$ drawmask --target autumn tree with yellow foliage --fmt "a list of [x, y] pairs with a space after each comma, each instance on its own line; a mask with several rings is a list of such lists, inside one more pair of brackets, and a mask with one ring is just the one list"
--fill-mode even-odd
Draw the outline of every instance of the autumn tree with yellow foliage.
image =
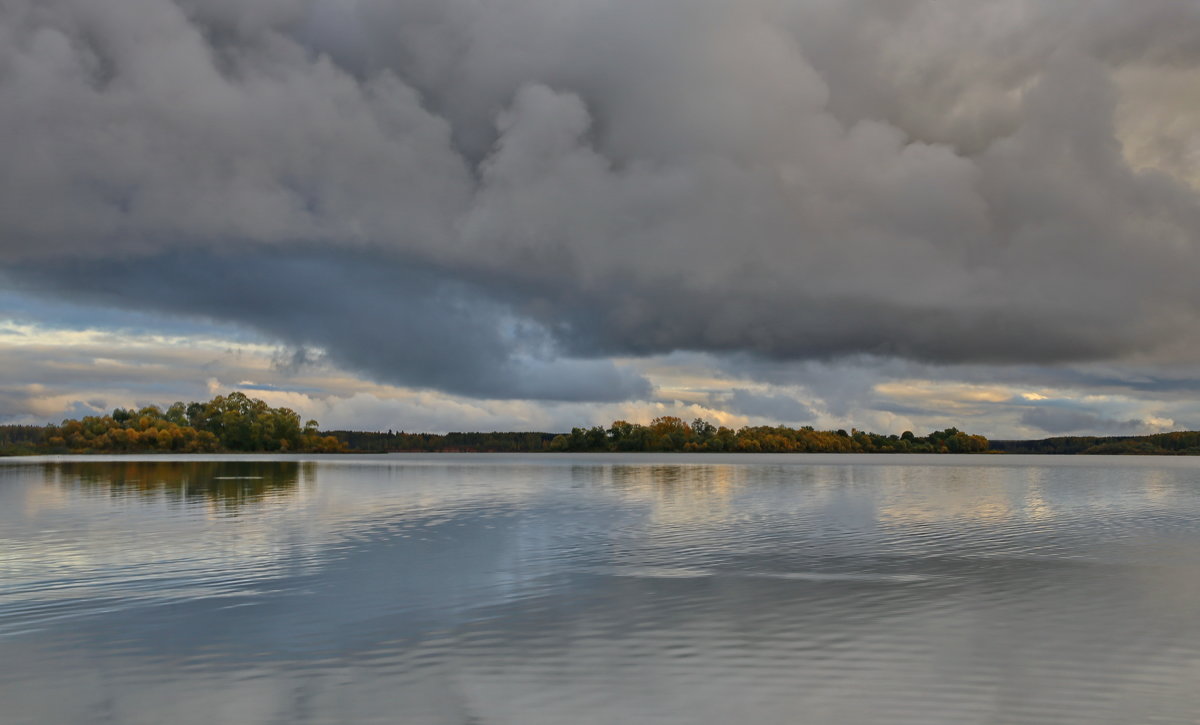
[[137, 410], [118, 408], [108, 415], [65, 420], [60, 426], [48, 426], [44, 438], [47, 448], [78, 453], [175, 452], [180, 453], [201, 453], [226, 451], [267, 452], [307, 451], [312, 452], [343, 452], [347, 447], [333, 436], [321, 436], [316, 421], [310, 421], [302, 427], [298, 413], [287, 408], [272, 408], [265, 401], [251, 398], [239, 391], [225, 396], [218, 396], [205, 403], [175, 403], [164, 411], [157, 406], [147, 406]]
[[675, 416], [662, 416], [645, 425], [618, 420], [610, 427], [574, 428], [570, 434], [555, 437], [549, 448], [554, 451], [723, 452], [778, 453], [808, 452], [813, 453], [971, 453], [988, 451], [989, 445], [987, 438], [962, 432], [955, 428], [935, 432], [920, 438], [907, 431], [902, 435], [883, 435], [858, 431], [819, 431], [809, 426], [796, 429], [783, 426], [752, 426], [735, 430], [697, 418], [690, 424]]

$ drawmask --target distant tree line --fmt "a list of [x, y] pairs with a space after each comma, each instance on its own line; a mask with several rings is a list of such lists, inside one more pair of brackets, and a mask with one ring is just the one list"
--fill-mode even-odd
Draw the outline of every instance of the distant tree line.
[[1200, 431], [1176, 432], [1142, 436], [1076, 436], [1029, 440], [993, 440], [949, 428], [919, 437], [908, 431], [898, 435], [885, 435], [856, 430], [821, 431], [811, 427], [751, 426], [733, 429], [697, 418], [690, 423], [672, 415], [657, 418], [647, 425], [618, 420], [608, 427], [573, 428], [570, 433], [518, 432], [457, 432], [442, 434], [396, 432], [320, 431], [314, 419], [302, 424], [299, 414], [287, 408], [273, 408], [263, 401], [238, 392], [203, 402], [175, 403], [165, 408], [115, 409], [111, 414], [64, 420], [59, 426], [0, 425], [0, 456], [52, 453], [225, 452], [660, 452], [959, 453], [1200, 455]]
[[198, 453], [227, 451], [264, 452], [308, 451], [315, 452], [342, 452], [346, 447], [334, 437], [320, 434], [315, 419], [302, 425], [299, 414], [287, 408], [273, 408], [263, 401], [236, 391], [226, 396], [218, 396], [207, 402], [175, 403], [164, 410], [155, 405], [132, 409], [117, 408], [111, 414], [64, 420], [62, 424], [42, 427], [26, 426], [5, 426], [0, 429], [0, 453], [115, 453], [160, 452]]
[[154, 405], [135, 410], [115, 409], [112, 414], [65, 421], [59, 426], [0, 426], [0, 454], [68, 452], [78, 453], [259, 451], [264, 452], [304, 451], [309, 452], [748, 452], [937, 453], [983, 452], [989, 450], [988, 439], [951, 428], [919, 437], [907, 431], [900, 435], [881, 435], [857, 430], [819, 431], [811, 427], [761, 426], [732, 429], [697, 419], [689, 423], [672, 416], [657, 417], [648, 425], [616, 421], [609, 427], [575, 428], [568, 434], [537, 432], [455, 432], [444, 434], [336, 430], [320, 433], [314, 420], [301, 427], [299, 415], [286, 408], [272, 408], [262, 401], [235, 392], [203, 403], [176, 403], [163, 410]]
[[46, 427], [29, 425], [2, 425], [0, 429], [0, 455], [27, 455], [39, 453], [45, 439]]
[[334, 431], [329, 432], [351, 450], [366, 452], [921, 452], [980, 452], [988, 450], [987, 438], [963, 433], [953, 428], [919, 437], [910, 432], [888, 436], [857, 431], [818, 431], [810, 427], [795, 429], [782, 426], [745, 427], [737, 430], [717, 426], [701, 419], [688, 423], [678, 417], [658, 417], [648, 425], [616, 421], [609, 427], [575, 428], [567, 434], [512, 432], [431, 434], [427, 433]]
[[900, 435], [882, 435], [855, 430], [819, 431], [811, 427], [761, 426], [743, 427], [736, 430], [697, 418], [690, 424], [677, 417], [665, 416], [654, 419], [648, 426], [617, 420], [610, 427], [574, 428], [570, 434], [555, 436], [548, 448], [553, 451], [733, 452], [812, 453], [972, 453], [988, 451], [988, 440], [982, 436], [969, 434], [950, 428], [921, 437], [907, 431]]
[[1200, 455], [1200, 431], [1182, 431], [1141, 436], [1110, 436], [1106, 437], [1084, 436], [1056, 437], [1038, 440], [1000, 440], [991, 442], [992, 449], [1000, 452], [1017, 454], [1096, 455]]

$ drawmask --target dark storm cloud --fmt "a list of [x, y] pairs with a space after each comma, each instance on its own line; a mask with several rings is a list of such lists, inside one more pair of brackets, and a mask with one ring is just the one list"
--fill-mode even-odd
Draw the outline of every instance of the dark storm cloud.
[[[584, 358], [694, 350], [785, 361], [865, 355], [946, 364], [1033, 365], [1126, 358], [1183, 360], [1195, 353], [1200, 224], [1196, 166], [1174, 161], [1169, 173], [1125, 155], [1129, 148], [1188, 148], [1198, 129], [1179, 112], [1190, 100], [1150, 89], [1129, 109], [1131, 71], [1198, 72], [1200, 5], [1164, 0], [991, 1], [817, 0], [723, 3], [670, 0], [621, 5], [597, 0], [274, 0], [252, 3], [229, 0], [8, 0], [0, 4], [0, 267], [44, 294], [237, 322], [384, 380], [480, 396], [612, 400], [647, 395], [646, 381]], [[1133, 112], [1138, 132], [1162, 143], [1124, 145], [1122, 119]]]
[[0, 290], [0, 319], [35, 325], [43, 329], [94, 329], [117, 330], [131, 334], [150, 334], [178, 337], [203, 337], [248, 342], [255, 337], [232, 325], [217, 325], [203, 320], [164, 316], [154, 305], [143, 309], [125, 309], [72, 302], [63, 294], [54, 298], [21, 293], [19, 281], [4, 278], [0, 272], [0, 282], [6, 282]]
[[1021, 422], [1054, 435], [1073, 433], [1112, 434], [1112, 435], [1145, 433], [1146, 421], [1134, 419], [1124, 420], [1114, 420], [1094, 411], [1084, 409], [1065, 407], [1035, 407], [1024, 412], [1020, 418]]
[[66, 290], [62, 293], [120, 307], [145, 301], [157, 310], [238, 322], [302, 347], [281, 365], [302, 365], [311, 359], [305, 346], [320, 347], [331, 361], [384, 381], [438, 389], [479, 397], [523, 398], [571, 401], [613, 401], [650, 396], [648, 381], [605, 360], [575, 360], [554, 355], [553, 343], [541, 329], [513, 317], [507, 309], [480, 296], [473, 287], [417, 264], [380, 265], [375, 257], [349, 253], [332, 258], [323, 253], [294, 250], [285, 258], [255, 250], [232, 255], [180, 252], [149, 258], [106, 259], [20, 266], [10, 280], [28, 290]]

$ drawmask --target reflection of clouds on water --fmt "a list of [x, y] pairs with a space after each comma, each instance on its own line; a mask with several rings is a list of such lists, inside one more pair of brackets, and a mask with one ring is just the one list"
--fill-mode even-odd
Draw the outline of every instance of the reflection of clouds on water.
[[885, 500], [880, 503], [880, 520], [902, 524], [912, 524], [962, 519], [984, 522], [1000, 522], [1015, 515], [1020, 502], [1013, 497], [1021, 495], [1019, 490], [1014, 490], [1012, 469], [939, 469], [896, 467], [885, 472]]
[[618, 465], [607, 468], [608, 484], [628, 499], [638, 501], [651, 507], [655, 519], [662, 522], [681, 521], [699, 522], [714, 518], [722, 519], [729, 515], [731, 500], [742, 481], [744, 470], [732, 465], [691, 465], [686, 467], [660, 464], [643, 466], [631, 465]]
[[[1017, 520], [1042, 520], [1091, 514], [1095, 508], [1118, 507], [1125, 511], [1154, 510], [1166, 500], [1181, 495], [1178, 483], [1184, 471], [1167, 468], [1132, 471], [1125, 467], [1109, 468], [1092, 458], [1094, 465], [1086, 466], [1073, 462], [1062, 467], [1000, 466], [923, 468], [898, 466], [881, 475], [886, 482], [880, 510], [880, 519], [899, 524], [933, 523], [956, 520], [995, 524]], [[1131, 489], [1126, 483], [1131, 480], [1139, 481], [1139, 488]]]
[[23, 466], [24, 485], [12, 489], [23, 497], [22, 517], [4, 517], [3, 591], [0, 600], [0, 633], [30, 629], [43, 630], [70, 621], [202, 598], [225, 599], [258, 590], [275, 575], [284, 560], [305, 561], [295, 553], [312, 545], [295, 536], [297, 511], [304, 507], [305, 496], [314, 483], [314, 464], [294, 462], [194, 460], [190, 461], [69, 459]]
[[1142, 492], [1148, 502], [1161, 503], [1168, 501], [1176, 493], [1175, 486], [1176, 477], [1170, 475], [1168, 471], [1150, 469], [1140, 477], [1143, 484]]
[[61, 487], [50, 485], [25, 487], [23, 504], [25, 517], [29, 518], [38, 517], [42, 512], [65, 508], [70, 505], [71, 498], [67, 491]]
[[[331, 460], [301, 470], [291, 491], [242, 502], [235, 515], [211, 516], [210, 502], [144, 492], [126, 478], [127, 496], [54, 478], [53, 489], [70, 493], [61, 507], [0, 508], [5, 571], [24, 571], [25, 590], [0, 581], [0, 625], [30, 623], [42, 629], [0, 639], [4, 652], [26, 664], [0, 674], [5, 709], [45, 722], [129, 722], [157, 715], [174, 723], [384, 721], [451, 723], [765, 722], [1080, 723], [1179, 722], [1193, 695], [1200, 632], [1194, 615], [1198, 504], [1186, 495], [1191, 469], [1155, 469], [1154, 499], [1136, 468], [982, 466], [838, 465], [838, 457], [738, 465], [689, 456], [681, 466], [614, 456], [609, 463], [567, 459], [481, 456], [464, 463], [455, 458]], [[44, 477], [10, 479], [0, 495], [47, 486]], [[42, 614], [79, 616], [34, 622]]]
[[1044, 496], [1039, 483], [1031, 481], [1023, 501], [1023, 512], [1025, 517], [1032, 521], [1050, 521], [1057, 515], [1051, 502]]

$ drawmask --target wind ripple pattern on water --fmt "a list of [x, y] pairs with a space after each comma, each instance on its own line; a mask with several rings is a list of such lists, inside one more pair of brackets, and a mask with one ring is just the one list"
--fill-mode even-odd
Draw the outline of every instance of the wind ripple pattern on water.
[[1200, 463], [1187, 459], [822, 456], [208, 456], [182, 459], [29, 459], [0, 465], [0, 723], [730, 723], [1197, 723], [1200, 701]]

